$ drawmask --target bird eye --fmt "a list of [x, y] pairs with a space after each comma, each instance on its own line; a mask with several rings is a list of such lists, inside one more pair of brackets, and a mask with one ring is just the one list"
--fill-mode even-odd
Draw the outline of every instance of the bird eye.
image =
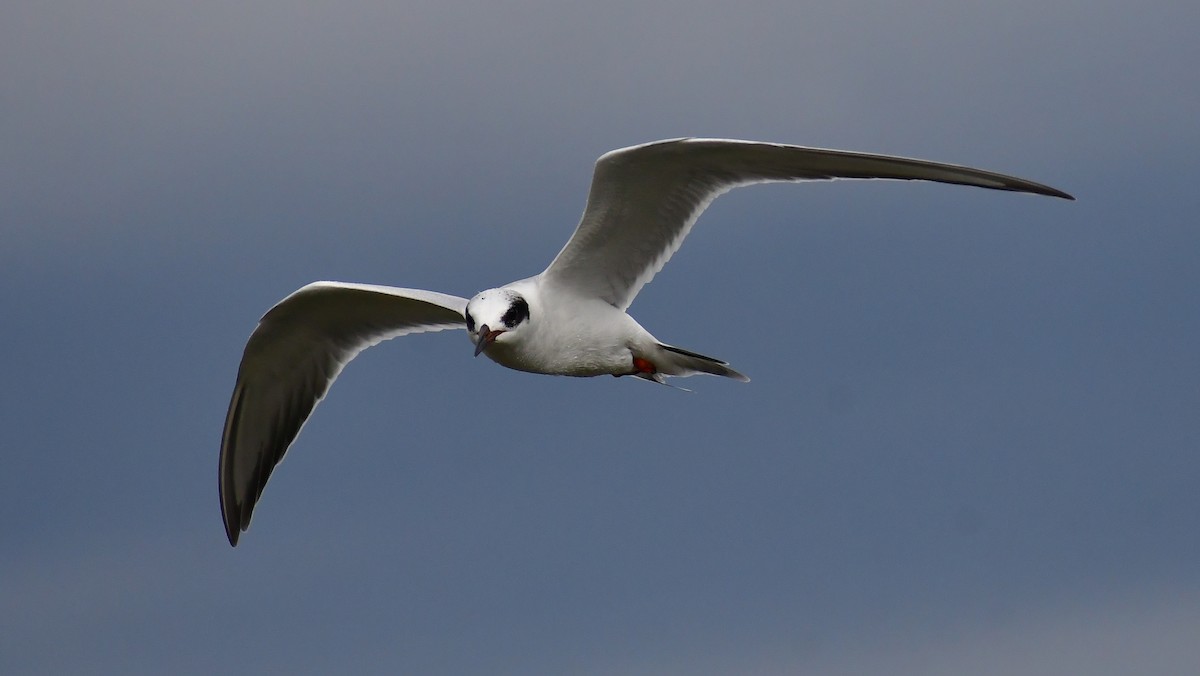
[[529, 308], [527, 303], [524, 298], [518, 297], [513, 300], [509, 308], [504, 314], [501, 319], [504, 324], [508, 329], [512, 329], [521, 322], [529, 318]]
[[475, 328], [475, 324], [473, 319], [471, 315], [467, 310], [464, 313], [467, 329], [470, 332], [474, 332]]

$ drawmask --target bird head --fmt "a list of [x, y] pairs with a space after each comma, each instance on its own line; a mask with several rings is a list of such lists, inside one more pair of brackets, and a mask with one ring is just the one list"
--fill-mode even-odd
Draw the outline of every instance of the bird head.
[[465, 312], [465, 317], [469, 338], [475, 345], [476, 357], [494, 343], [508, 341], [528, 325], [530, 317], [529, 304], [522, 295], [511, 289], [503, 288], [486, 290], [476, 295], [468, 302]]

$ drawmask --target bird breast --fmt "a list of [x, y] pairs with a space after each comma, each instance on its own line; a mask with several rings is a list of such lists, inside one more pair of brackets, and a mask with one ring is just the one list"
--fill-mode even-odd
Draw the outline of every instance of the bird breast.
[[485, 353], [492, 360], [506, 367], [524, 371], [554, 375], [591, 376], [610, 374], [622, 375], [631, 372], [633, 351], [644, 343], [655, 344], [654, 339], [627, 314], [605, 303], [597, 302], [602, 308], [585, 308], [573, 303], [543, 304], [540, 313], [533, 313], [527, 326], [513, 332], [510, 340], [498, 339]]

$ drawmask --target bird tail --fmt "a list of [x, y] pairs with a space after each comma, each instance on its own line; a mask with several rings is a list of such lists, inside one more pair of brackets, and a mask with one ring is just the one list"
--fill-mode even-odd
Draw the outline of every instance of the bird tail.
[[669, 359], [671, 368], [664, 368], [660, 364], [660, 371], [669, 375], [687, 376], [697, 372], [730, 378], [747, 383], [749, 378], [728, 366], [727, 362], [669, 345], [659, 343], [658, 347], [668, 352]]

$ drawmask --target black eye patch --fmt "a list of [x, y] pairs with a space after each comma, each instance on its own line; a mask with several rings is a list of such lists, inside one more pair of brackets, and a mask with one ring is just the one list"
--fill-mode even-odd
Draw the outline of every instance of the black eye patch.
[[506, 328], [512, 329], [521, 322], [529, 318], [529, 308], [527, 303], [524, 298], [516, 297], [512, 302], [509, 308], [504, 314], [501, 319]]
[[475, 328], [475, 324], [473, 318], [469, 312], [464, 312], [467, 329], [470, 332], [474, 332]]

